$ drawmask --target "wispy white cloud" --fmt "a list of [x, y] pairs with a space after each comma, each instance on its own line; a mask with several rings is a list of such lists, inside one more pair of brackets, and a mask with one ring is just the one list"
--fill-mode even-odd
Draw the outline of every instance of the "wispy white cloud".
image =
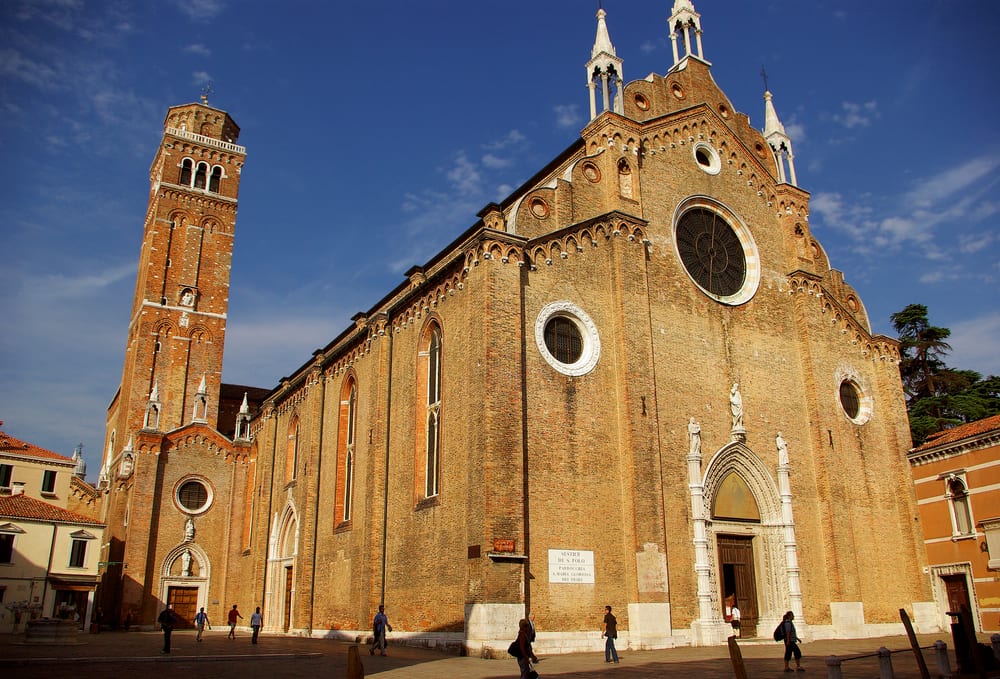
[[[934, 176], [918, 180], [895, 201], [895, 207], [875, 209], [871, 204], [872, 198], [864, 195], [850, 202], [838, 193], [817, 193], [811, 201], [811, 209], [819, 218], [820, 223], [844, 233], [852, 240], [855, 251], [865, 253], [896, 251], [905, 246], [915, 246], [923, 257], [931, 261], [950, 262], [957, 252], [969, 254], [983, 250], [996, 241], [992, 231], [965, 232], [949, 230], [947, 240], [941, 240], [939, 235], [944, 226], [955, 225], [967, 229], [997, 213], [997, 204], [989, 198], [998, 181], [993, 177], [1000, 168], [1000, 160], [988, 155], [940, 171]], [[929, 282], [944, 280], [948, 276], [938, 270], [922, 274], [922, 281]]]
[[841, 105], [841, 113], [833, 115], [833, 120], [849, 129], [869, 126], [872, 120], [879, 117], [879, 114], [877, 102], [873, 101], [862, 103], [844, 101]]
[[29, 57], [14, 49], [7, 48], [0, 51], [0, 77], [5, 79], [18, 80], [33, 86], [46, 89], [59, 86], [61, 79], [59, 70], [51, 65]]
[[995, 171], [1000, 167], [1000, 158], [993, 156], [984, 156], [977, 158], [973, 158], [958, 166], [946, 169], [934, 176], [920, 181], [904, 197], [907, 202], [921, 208], [928, 208], [949, 198], [958, 193], [966, 191], [969, 187]]
[[556, 125], [560, 128], [577, 128], [583, 121], [578, 104], [570, 104], [568, 105], [559, 105], [555, 106], [554, 111], [556, 118]]
[[947, 361], [950, 366], [960, 369], [971, 369], [980, 372], [985, 376], [992, 375], [1000, 375], [1000, 312], [992, 311], [980, 316], [949, 325], [952, 332], [949, 340], [952, 350]]
[[195, 71], [192, 75], [192, 83], [199, 86], [211, 83], [213, 79], [211, 75], [206, 71]]
[[186, 0], [175, 0], [174, 6], [193, 21], [200, 22], [207, 22], [213, 19], [225, 10], [227, 3], [223, 0], [199, 0], [196, 2], [190, 2]]
[[183, 48], [182, 52], [199, 56], [206, 57], [211, 56], [211, 50], [205, 45], [199, 43], [189, 45]]
[[641, 43], [639, 47], [641, 53], [645, 54], [649, 54], [656, 51], [658, 47], [657, 43], [653, 41], [647, 40]]

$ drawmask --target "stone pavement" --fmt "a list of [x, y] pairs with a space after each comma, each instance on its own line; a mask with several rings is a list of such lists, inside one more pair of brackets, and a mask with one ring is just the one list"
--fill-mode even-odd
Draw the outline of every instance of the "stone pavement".
[[[206, 633], [204, 642], [197, 644], [193, 631], [186, 630], [173, 633], [171, 655], [161, 655], [162, 634], [151, 632], [107, 632], [79, 635], [80, 644], [59, 646], [24, 645], [22, 636], [0, 635], [0, 676], [22, 679], [63, 676], [75, 679], [177, 676], [186, 679], [203, 678], [266, 679], [345, 678], [349, 643], [339, 641], [263, 635], [258, 646], [251, 645], [248, 633], [228, 641], [225, 629]], [[605, 665], [602, 651], [543, 657], [536, 667], [542, 677], [626, 679], [661, 677], [717, 679], [734, 677], [726, 646], [710, 647], [687, 647], [649, 651], [620, 651], [621, 664]], [[825, 658], [830, 655], [872, 654], [881, 646], [900, 651], [891, 656], [897, 679], [918, 679], [917, 664], [904, 636], [872, 639], [819, 641], [803, 644], [805, 673], [783, 674], [780, 644], [765, 639], [740, 643], [749, 678], [758, 679], [790, 676], [819, 679], [827, 677]], [[519, 676], [514, 658], [498, 660], [450, 656], [435, 651], [390, 645], [388, 657], [370, 657], [365, 647], [361, 648], [366, 677], [385, 679], [496, 679]], [[844, 663], [843, 679], [876, 679], [879, 675], [877, 658], [869, 657]], [[949, 635], [919, 635], [920, 645], [929, 647], [939, 637], [951, 646]], [[932, 676], [936, 676], [933, 649], [923, 652]], [[952, 671], [956, 670], [954, 654], [949, 653]]]

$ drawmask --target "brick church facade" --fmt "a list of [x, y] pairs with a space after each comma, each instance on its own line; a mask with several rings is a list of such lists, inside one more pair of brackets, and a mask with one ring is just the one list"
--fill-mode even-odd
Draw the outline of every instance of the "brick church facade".
[[743, 636], [764, 635], [791, 609], [810, 638], [898, 632], [898, 608], [907, 608], [921, 631], [937, 628], [906, 454], [911, 446], [894, 339], [873, 335], [863, 304], [809, 231], [809, 194], [797, 185], [791, 143], [766, 92], [764, 131], [756, 130], [715, 85], [703, 52], [701, 18], [688, 0], [676, 0], [670, 20], [674, 64], [666, 74], [626, 83], [601, 10], [588, 69], [591, 118], [580, 138], [504, 201], [483, 207], [475, 224], [386, 295], [270, 392], [222, 384], [220, 374], [239, 176], [246, 155], [231, 117], [202, 103], [171, 108], [152, 172], [152, 190], [122, 384], [110, 408], [102, 485], [109, 493], [110, 564], [103, 589], [108, 609], [147, 625], [167, 600], [187, 611], [202, 605], [219, 620], [231, 602], [262, 607], [267, 631], [351, 638], [365, 634], [378, 603], [386, 603], [397, 638], [475, 653], [505, 648], [528, 609], [536, 613], [544, 653], [594, 649], [603, 606], [616, 608], [623, 645], [636, 649], [722, 642], [732, 632], [725, 615], [733, 601], [742, 609]]

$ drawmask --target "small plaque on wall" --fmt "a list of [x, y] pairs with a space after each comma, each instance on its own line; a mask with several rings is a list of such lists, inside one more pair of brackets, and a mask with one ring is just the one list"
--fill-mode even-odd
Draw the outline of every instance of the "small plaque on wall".
[[593, 584], [595, 580], [594, 552], [585, 550], [550, 550], [548, 551], [549, 571], [549, 584]]
[[495, 539], [493, 541], [493, 551], [496, 553], [514, 553], [516, 549], [516, 540], [510, 539]]

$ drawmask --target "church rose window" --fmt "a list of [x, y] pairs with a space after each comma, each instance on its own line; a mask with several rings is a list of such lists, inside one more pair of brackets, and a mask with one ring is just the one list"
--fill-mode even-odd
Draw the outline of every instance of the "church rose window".
[[683, 264], [695, 282], [714, 295], [729, 296], [736, 294], [743, 285], [746, 275], [746, 258], [741, 244], [734, 230], [722, 216], [708, 209], [697, 208], [684, 214], [677, 226], [677, 242]]
[[[690, 199], [678, 207], [675, 231], [675, 246], [684, 269], [697, 286], [716, 301], [730, 305], [742, 304], [752, 298], [758, 288], [760, 277], [760, 263], [755, 244], [749, 229], [726, 207], [701, 195]], [[705, 153], [712, 156], [707, 160], [718, 159], [709, 146]]]
[[205, 510], [210, 502], [210, 494], [208, 489], [201, 481], [195, 480], [188, 480], [180, 485], [177, 491], [177, 503], [185, 510], [192, 513], [197, 513]]

